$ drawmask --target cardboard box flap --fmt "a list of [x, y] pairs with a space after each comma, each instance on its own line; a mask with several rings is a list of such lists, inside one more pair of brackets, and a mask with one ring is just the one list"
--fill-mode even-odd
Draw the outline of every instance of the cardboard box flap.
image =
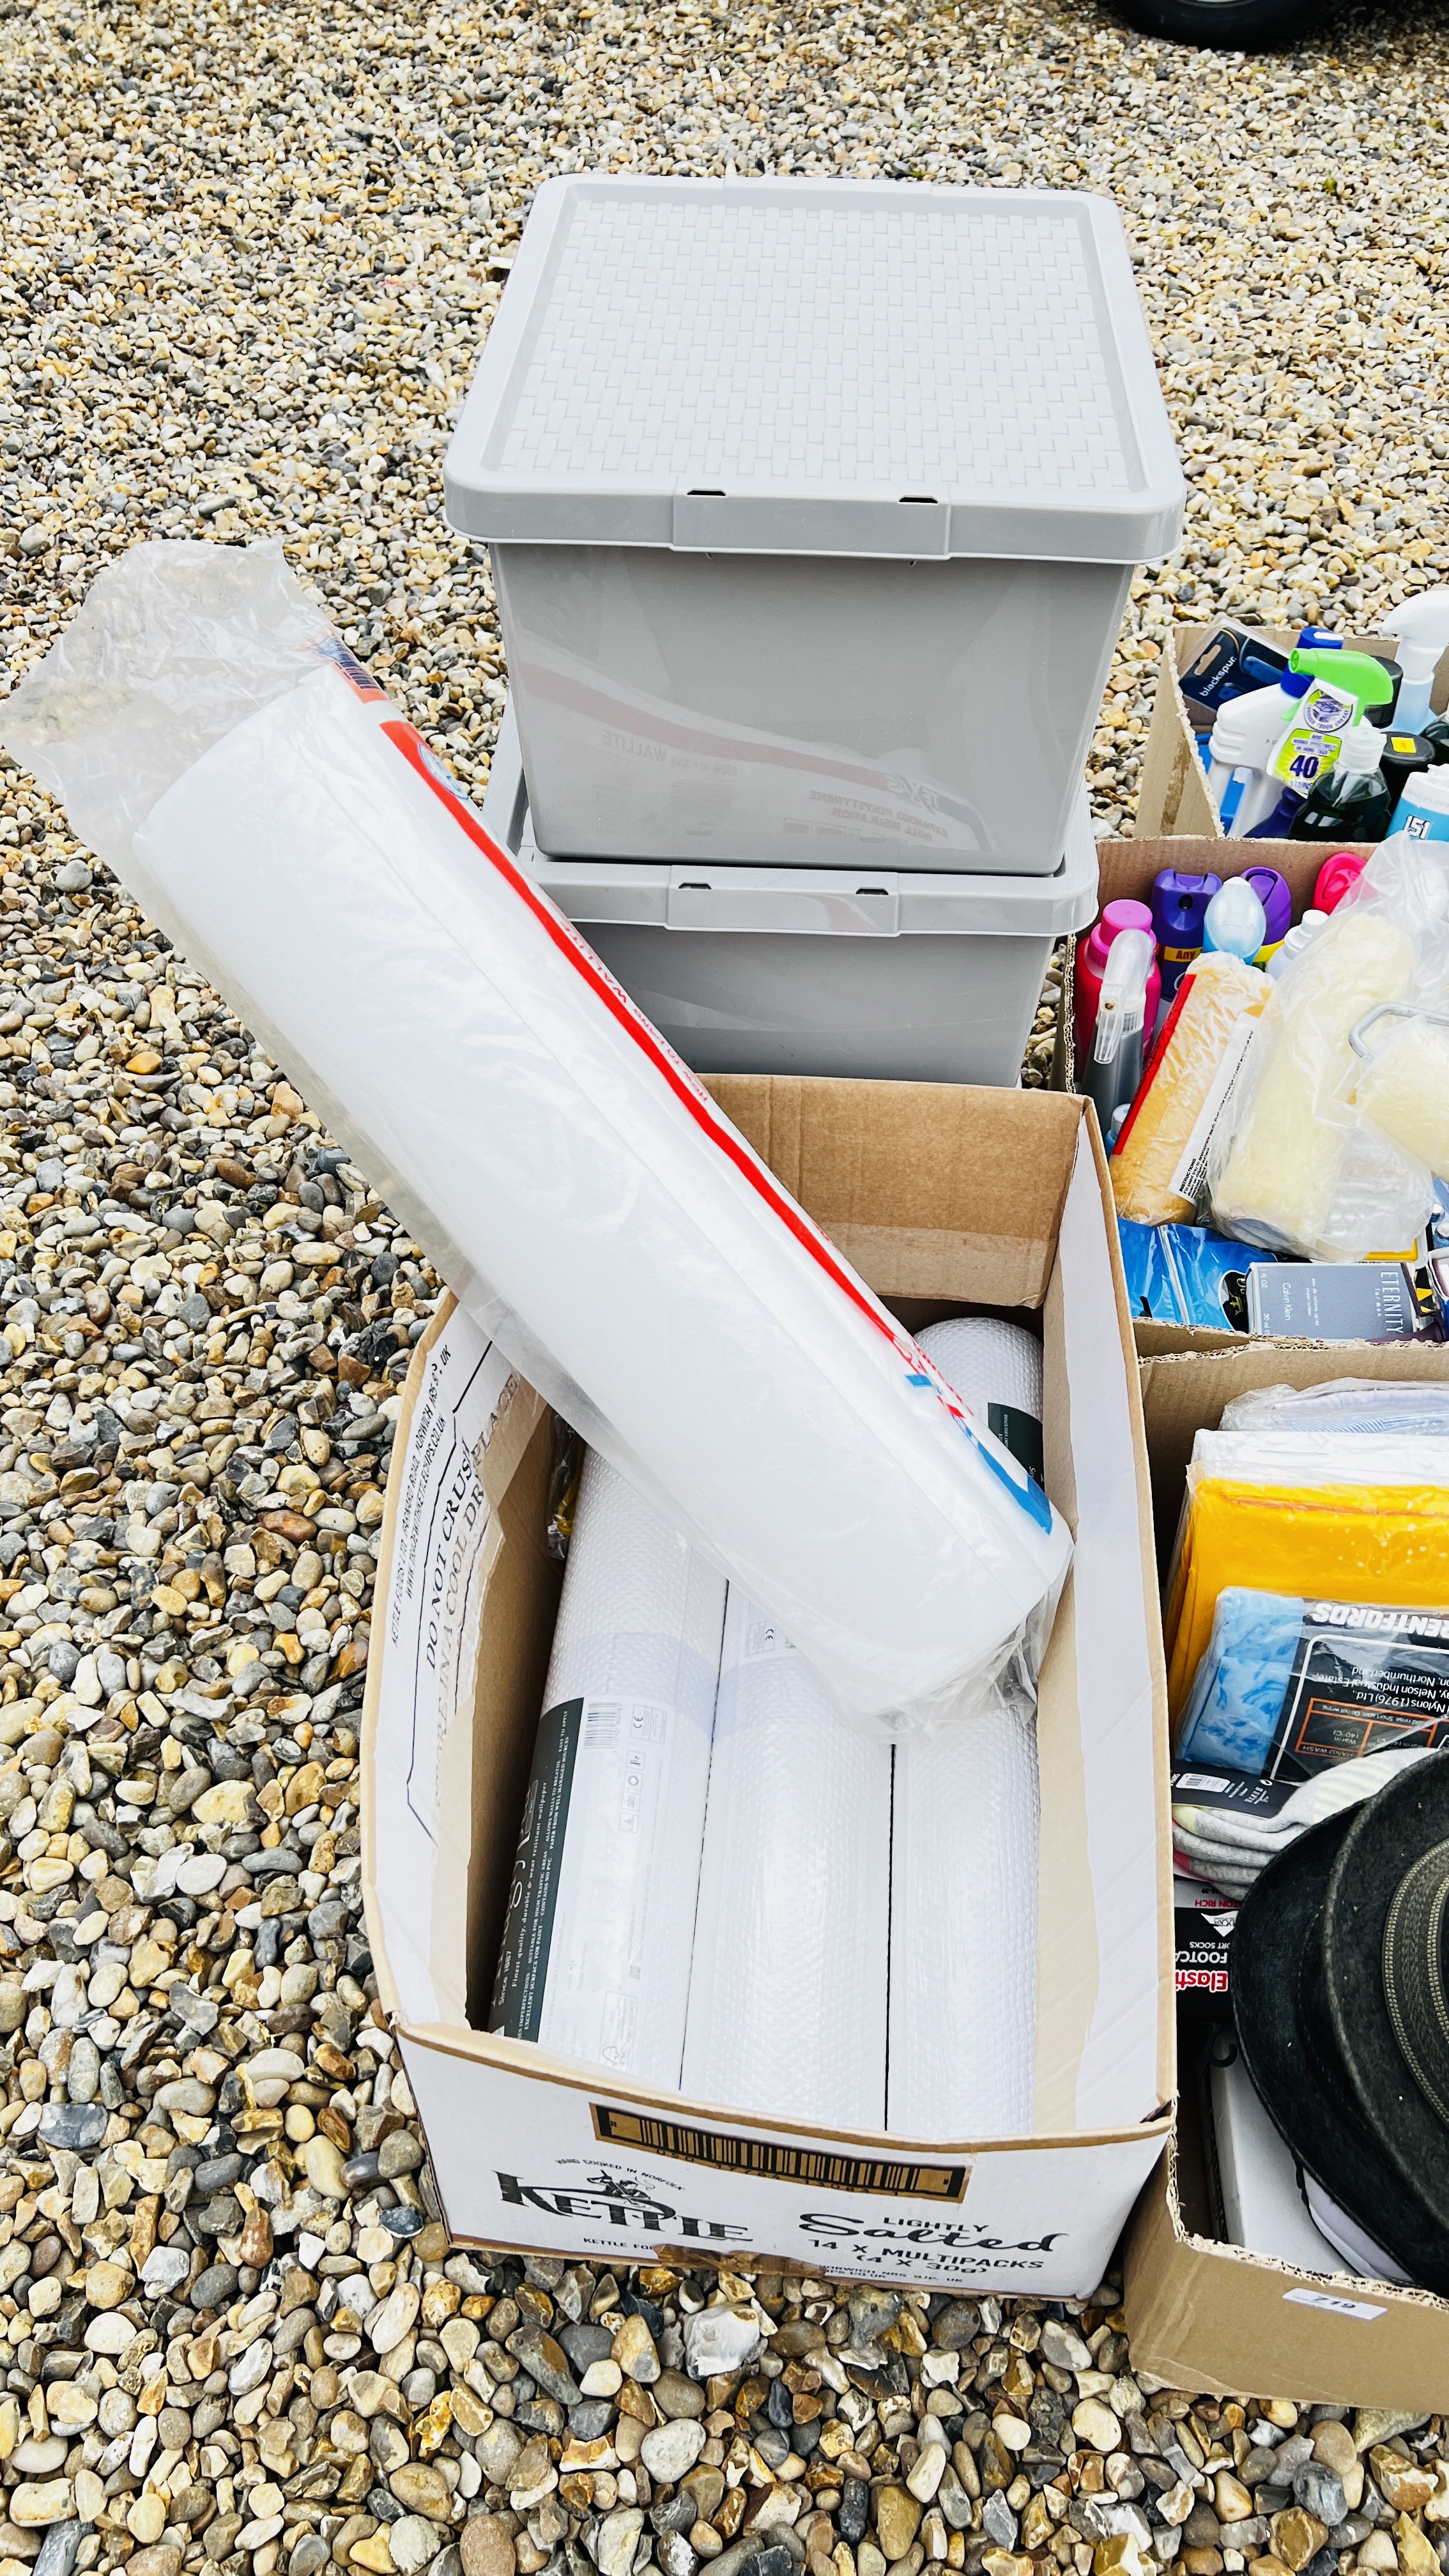
[[[1172, 2090], [1166, 1753], [1154, 1716], [1164, 1684], [1157, 1619], [1134, 1614], [1134, 1604], [1155, 1594], [1145, 1460], [1131, 1433], [1136, 1406], [1123, 1348], [1129, 1337], [1125, 1300], [1101, 1218], [1105, 1165], [1094, 1123], [1082, 1118], [1061, 1225], [1051, 1304], [1062, 1334], [1058, 1362], [1049, 1339], [1048, 1415], [1053, 1419], [1053, 1460], [1068, 1420], [1076, 1546], [1069, 1615], [1042, 1675], [1038, 1716], [1043, 1794], [1038, 2126], [1122, 2127], [1152, 2116]], [[1081, 1752], [1066, 1741], [1062, 1694], [1069, 1681]], [[1064, 2002], [1078, 1992], [1079, 2049], [1070, 2053]], [[1157, 1882], [1140, 1868], [1140, 1854], [1157, 1850]], [[1062, 1466], [1049, 1461], [1048, 1481], [1062, 1482]], [[1068, 1799], [1081, 1801], [1075, 1816], [1063, 1812]]]
[[364, 1751], [367, 1779], [365, 1881], [371, 1943], [386, 2003], [404, 2019], [468, 2025], [467, 1944], [458, 1937], [469, 1910], [468, 1883], [488, 1840], [488, 1816], [474, 1816], [480, 1620], [489, 1586], [503, 1583], [506, 1496], [531, 1445], [549, 1446], [546, 1409], [497, 1348], [472, 1332], [449, 1334], [447, 1310], [431, 1323], [409, 1378], [397, 1434], [399, 1455], [420, 1450], [431, 1472], [390, 1480], [379, 1561], [376, 1631], [384, 1641], [377, 1706]]
[[[1036, 1308], [1044, 1301], [1070, 1163], [1077, 1110], [1069, 1101], [959, 1086], [755, 1076], [708, 1076], [707, 1087], [748, 1140], [878, 1294]], [[1043, 1190], [1044, 1156], [1060, 1158], [1061, 1183]], [[983, 1100], [993, 1104], [989, 1125], [979, 1117]]]

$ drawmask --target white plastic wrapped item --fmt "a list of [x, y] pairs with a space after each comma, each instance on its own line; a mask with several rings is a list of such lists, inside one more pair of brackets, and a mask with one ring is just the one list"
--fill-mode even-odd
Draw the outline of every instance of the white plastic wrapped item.
[[670, 2088], [679, 2085], [725, 1599], [724, 1579], [592, 1450], [584, 1461], [494, 1995], [491, 2028]]
[[1449, 1385], [1428, 1382], [1363, 1380], [1346, 1377], [1303, 1389], [1282, 1385], [1248, 1391], [1230, 1400], [1222, 1412], [1220, 1427], [1223, 1431], [1274, 1430], [1328, 1430], [1376, 1435], [1449, 1437]]
[[[961, 2141], [1030, 2132], [1033, 2118], [1040, 1804], [1034, 1709], [1025, 1695], [1004, 1693], [963, 1725], [896, 1748], [891, 1885], [891, 1965], [888, 2127], [913, 2139]], [[1002, 1405], [1033, 1426], [1041, 1455], [1042, 1347], [1024, 1328], [990, 1317], [965, 1317], [928, 1327], [920, 1342], [963, 1399], [984, 1414]]]
[[1361, 1062], [1354, 1089], [1354, 1104], [1359, 1116], [1381, 1130], [1396, 1146], [1440, 1177], [1449, 1176], [1449, 1015], [1388, 1004], [1368, 1014], [1352, 1033], [1351, 1042]]
[[846, 1722], [818, 1677], [770, 1618], [732, 1583], [728, 1593], [691, 1973], [683, 2074], [684, 2091], [713, 2105], [825, 2127], [877, 2131], [885, 2121], [892, 1747]]
[[[1433, 1198], [1428, 1167], [1354, 1105], [1362, 1066], [1351, 1041], [1357, 1025], [1382, 1005], [1437, 1001], [1449, 970], [1449, 846], [1397, 836], [1377, 849], [1342, 903], [1280, 977], [1256, 1027], [1229, 1115], [1214, 1132], [1208, 1158], [1214, 1222], [1244, 1241], [1319, 1258], [1355, 1260], [1411, 1244], [1422, 1229]], [[1396, 1085], [1385, 1080], [1385, 1098], [1397, 1097]]]
[[101, 577], [72, 629], [7, 703], [3, 739], [66, 803], [73, 822], [286, 1063], [479, 1320], [530, 1379], [659, 1510], [780, 1621], [853, 1715], [896, 1724], [958, 1715], [1012, 1656], [1038, 1657], [1070, 1554], [1069, 1532], [1031, 1479], [961, 1403], [599, 966], [583, 941], [488, 836], [423, 744], [309, 609], [275, 549], [140, 547]]
[[1246, 1483], [1287, 1489], [1319, 1486], [1449, 1485], [1449, 1438], [1394, 1430], [1378, 1433], [1332, 1428], [1201, 1429], [1195, 1434], [1187, 1481], [1189, 1497], [1202, 1477], [1231, 1478]]

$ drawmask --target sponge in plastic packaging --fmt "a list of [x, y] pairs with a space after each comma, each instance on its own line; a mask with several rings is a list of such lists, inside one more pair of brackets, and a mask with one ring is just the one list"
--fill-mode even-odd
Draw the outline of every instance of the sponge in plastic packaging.
[[1213, 1220], [1244, 1240], [1317, 1258], [1353, 1260], [1411, 1244], [1422, 1229], [1433, 1198], [1428, 1166], [1356, 1106], [1362, 1068], [1352, 1040], [1358, 1024], [1383, 1006], [1440, 996], [1449, 962], [1449, 848], [1400, 836], [1380, 845], [1341, 905], [1279, 978], [1253, 1037], [1229, 1118], [1219, 1123], [1208, 1156]]
[[631, 1004], [570, 925], [500, 848], [423, 743], [349, 655], [286, 571], [279, 548], [143, 545], [100, 576], [74, 626], [5, 705], [4, 741], [65, 803], [71, 820], [291, 1071], [508, 1358], [667, 1519], [781, 1623], [850, 1714], [893, 1727], [957, 1717], [1013, 1659], [1038, 1660], [1071, 1552], [1070, 1533], [1032, 1478], [970, 1412]]
[[1269, 977], [1225, 951], [1202, 954], [1183, 981], [1115, 1146], [1109, 1169], [1119, 1218], [1152, 1225], [1190, 1222], [1207, 1194], [1207, 1144], [1217, 1117], [1223, 1115], [1252, 1021], [1263, 1011], [1273, 989]]

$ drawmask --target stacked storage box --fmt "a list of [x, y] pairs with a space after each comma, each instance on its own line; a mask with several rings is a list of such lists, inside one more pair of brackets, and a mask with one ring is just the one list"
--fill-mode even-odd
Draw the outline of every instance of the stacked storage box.
[[855, 183], [576, 177], [542, 188], [446, 464], [450, 520], [490, 545], [510, 670], [518, 752], [506, 741], [489, 820], [534, 866], [696, 1066], [1013, 1081], [1050, 940], [1092, 918], [1096, 891], [1081, 800], [1085, 755], [1134, 565], [1176, 542], [1184, 493], [1116, 212], [1089, 196]]

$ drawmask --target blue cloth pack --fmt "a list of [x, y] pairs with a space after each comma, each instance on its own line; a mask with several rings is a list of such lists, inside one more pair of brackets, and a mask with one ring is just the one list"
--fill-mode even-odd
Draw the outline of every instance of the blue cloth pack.
[[1225, 1587], [1217, 1600], [1212, 1634], [1189, 1693], [1176, 1759], [1298, 1782], [1317, 1776], [1325, 1767], [1398, 1746], [1449, 1744], [1449, 1611], [1286, 1597], [1241, 1587]]
[[1200, 1663], [1187, 1706], [1177, 1757], [1260, 1776], [1272, 1749], [1303, 1631], [1304, 1600], [1229, 1586], [1218, 1596], [1211, 1642]]

